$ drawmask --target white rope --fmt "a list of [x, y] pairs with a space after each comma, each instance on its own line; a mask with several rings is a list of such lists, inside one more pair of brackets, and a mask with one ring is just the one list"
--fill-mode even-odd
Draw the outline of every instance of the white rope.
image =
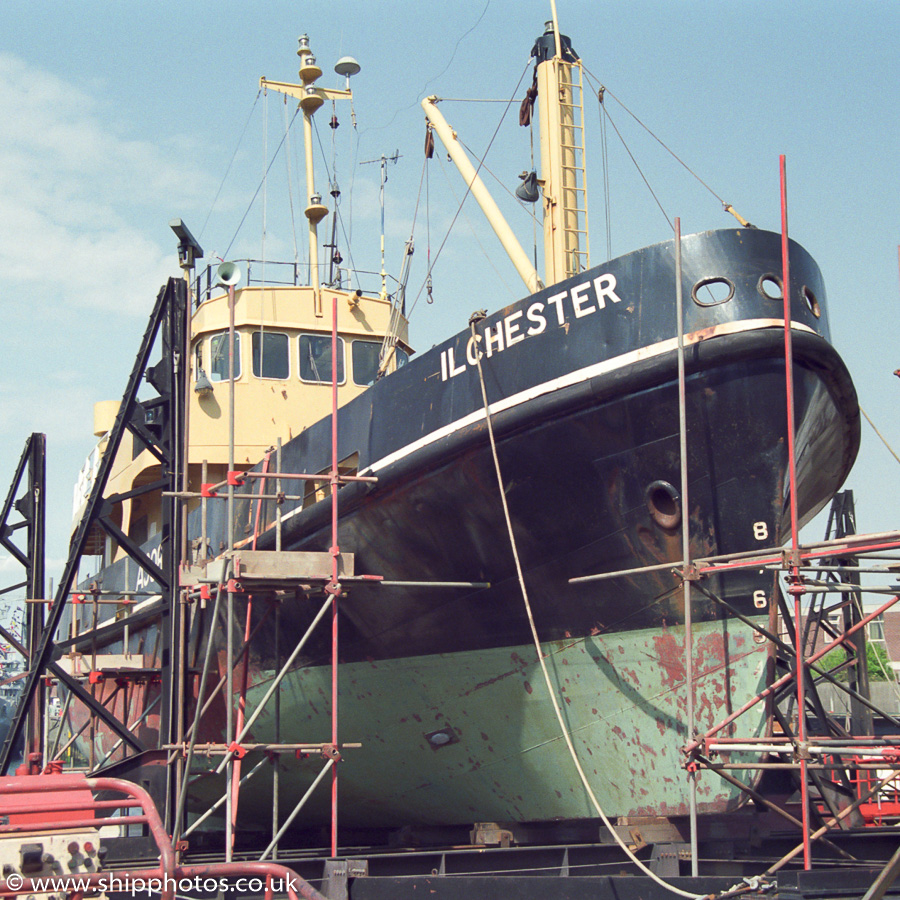
[[[694, 898], [705, 896], [685, 891], [670, 885], [650, 870], [625, 844], [602, 809], [594, 793], [578, 758], [554, 691], [541, 646], [530, 604], [508, 507], [495, 441], [481, 362], [481, 355], [476, 343], [476, 362], [485, 412], [487, 428], [503, 511], [520, 587], [538, 660], [562, 735], [581, 781], [598, 815], [615, 841], [636, 867], [665, 889], [681, 897]], [[470, 326], [473, 337], [478, 337], [474, 324], [484, 316], [476, 312], [470, 319]]]

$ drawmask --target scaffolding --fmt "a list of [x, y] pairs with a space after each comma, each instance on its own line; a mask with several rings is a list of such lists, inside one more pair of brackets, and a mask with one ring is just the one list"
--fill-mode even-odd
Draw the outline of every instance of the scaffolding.
[[[338, 764], [346, 751], [362, 749], [360, 744], [341, 742], [338, 699], [339, 607], [344, 586], [358, 582], [395, 584], [374, 573], [356, 573], [354, 555], [342, 552], [338, 538], [340, 486], [377, 479], [347, 472], [338, 457], [337, 297], [332, 297], [331, 463], [327, 473], [284, 472], [280, 440], [255, 471], [238, 469], [234, 459], [234, 286], [229, 284], [231, 445], [226, 480], [207, 483], [205, 463], [201, 491], [189, 491], [186, 408], [190, 312], [188, 281], [172, 279], [158, 295], [53, 603], [43, 599], [44, 436], [33, 435], [20, 462], [0, 520], [0, 542], [26, 567], [29, 607], [29, 643], [16, 648], [28, 658], [27, 688], [0, 757], [0, 774], [6, 774], [17, 737], [27, 734], [29, 753], [46, 762], [61, 757], [87, 728], [106, 727], [118, 741], [103, 757], [87, 760], [92, 775], [114, 767], [131, 775], [157, 768], [156, 798], [176, 854], [185, 854], [187, 838], [224, 807], [224, 860], [233, 860], [242, 789], [272, 762], [273, 813], [270, 839], [260, 859], [275, 858], [287, 831], [320, 785], [330, 785], [330, 855], [338, 857]], [[773, 875], [802, 853], [804, 868], [811, 868], [815, 841], [845, 860], [849, 854], [828, 837], [884, 815], [887, 804], [900, 804], [895, 780], [900, 776], [900, 721], [869, 700], [866, 673], [865, 627], [899, 600], [896, 584], [863, 585], [863, 576], [893, 580], [897, 569], [884, 554], [900, 546], [900, 532], [857, 536], [851, 494], [836, 497], [823, 543], [800, 545], [797, 524], [789, 271], [785, 200], [783, 188], [785, 365], [791, 525], [791, 547], [691, 559], [689, 538], [685, 354], [681, 289], [680, 222], [676, 220], [676, 297], [683, 534], [681, 562], [573, 578], [572, 584], [670, 570], [680, 577], [684, 591], [686, 704], [689, 739], [682, 750], [691, 787], [691, 864], [698, 875], [696, 783], [705, 773], [725, 780], [798, 830], [800, 842], [764, 872]], [[691, 610], [695, 591], [750, 627], [770, 647], [774, 664], [765, 689], [701, 734], [695, 724]], [[127, 495], [104, 496], [111, 467], [126, 428], [160, 461], [161, 478], [134, 491], [159, 491], [165, 498], [160, 560], [152, 558], [113, 522], [112, 506]], [[283, 741], [279, 689], [315, 631], [331, 623], [331, 732], [328, 741]], [[262, 624], [274, 616], [276, 637], [284, 598], [298, 591], [320, 604], [295, 646], [273, 648], [279, 668], [253, 712], [247, 713], [249, 654]], [[783, 629], [760, 626], [707, 587], [709, 576], [759, 568], [782, 576], [787, 588], [776, 600]], [[159, 590], [134, 591], [76, 586], [79, 561], [95, 526], [111, 536]], [[282, 550], [281, 505], [306, 495], [286, 493], [287, 484], [313, 484], [330, 504], [330, 548], [321, 553]], [[162, 624], [153, 669], [97, 666], [98, 630], [114, 626], [98, 619], [99, 608], [114, 603], [121, 615], [113, 625], [125, 634], [156, 617]], [[279, 759], [286, 754], [320, 757], [318, 773], [285, 819], [279, 819]], [[68, 688], [63, 719], [73, 703], [83, 705], [87, 717], [64, 743], [61, 728], [51, 743], [46, 730], [41, 688], [49, 678]], [[800, 816], [795, 816], [732, 774], [747, 769], [795, 774], [800, 794]], [[224, 777], [225, 792], [188, 825], [188, 798], [193, 784], [211, 772]], [[213, 502], [227, 503], [229, 547], [215, 559], [209, 557], [205, 509]], [[727, 734], [758, 703], [768, 704], [778, 730], [763, 737]], [[826, 681], [850, 697], [850, 729], [826, 710], [817, 687]], [[240, 501], [256, 504], [250, 540], [234, 545], [236, 488], [244, 487]], [[61, 638], [64, 612], [79, 605], [91, 608], [90, 627]], [[263, 503], [275, 504], [274, 550], [257, 549]], [[197, 551], [188, 545], [184, 505], [199, 501], [203, 524]], [[218, 702], [226, 716], [223, 741], [205, 739], [200, 724]], [[821, 663], [824, 656], [840, 646], [849, 649], [846, 683]], [[224, 661], [216, 685], [209, 685], [221, 616], [226, 620]], [[251, 741], [254, 725], [267, 707], [275, 717], [273, 741]], [[90, 648], [88, 670], [66, 670], [58, 657]], [[137, 736], [148, 716], [158, 714], [161, 722], [155, 746]], [[867, 592], [891, 597], [867, 615], [860, 598]], [[420, 587], [488, 587], [470, 582], [402, 582]], [[897, 730], [891, 737], [872, 734], [873, 713]], [[28, 528], [27, 553], [10, 541], [11, 531]], [[137, 390], [145, 380], [158, 392], [156, 399], [140, 401]], [[239, 602], [245, 604], [243, 635], [233, 634]], [[730, 762], [730, 753], [759, 754], [758, 762]], [[26, 469], [30, 480], [22, 499], [13, 502]], [[246, 770], [243, 761], [249, 751], [263, 756]], [[130, 712], [136, 695], [144, 699], [137, 719]], [[24, 517], [20, 524], [6, 523], [13, 507]], [[194, 767], [199, 757], [215, 760], [215, 766]], [[274, 598], [260, 614], [258, 596]], [[805, 615], [800, 601], [814, 598]], [[161, 361], [149, 365], [154, 350]]]
[[[725, 556], [692, 559], [690, 555], [688, 503], [685, 352], [683, 336], [680, 219], [675, 219], [676, 303], [678, 339], [679, 430], [681, 454], [682, 562], [572, 578], [570, 584], [640, 575], [668, 569], [682, 581], [684, 591], [686, 716], [689, 739], [683, 748], [685, 770], [691, 786], [691, 875], [698, 876], [696, 780], [702, 771], [715, 774], [799, 830], [800, 842], [762, 874], [770, 877], [802, 853], [804, 870], [812, 868], [812, 844], [818, 840], [840, 858], [852, 858], [826, 835], [866, 823], [884, 818], [884, 809], [894, 810], [900, 773], [900, 721], [869, 699], [865, 628], [900, 600], [897, 568], [885, 554], [900, 547], [900, 531], [856, 536], [852, 492], [837, 494], [831, 509], [824, 543], [799, 544], [790, 287], [785, 158], [780, 159], [781, 181], [784, 345], [790, 523], [790, 549], [775, 547]], [[691, 613], [693, 590], [717, 604], [727, 614], [745, 623], [768, 645], [775, 665], [765, 689], [704, 732], [697, 729], [694, 707], [695, 686]], [[766, 628], [741, 613], [703, 583], [711, 575], [762, 569], [776, 573], [785, 581], [785, 591], [776, 591], [781, 630]], [[787, 770], [797, 779], [800, 797], [800, 819], [732, 775], [732, 770]], [[743, 715], [765, 701], [776, 724], [776, 733], [763, 737], [722, 736], [726, 729], [738, 727]], [[851, 725], [849, 732], [825, 708], [817, 688], [826, 682], [850, 697]], [[838, 647], [847, 649], [848, 659], [830, 670], [821, 660]], [[862, 594], [891, 596], [875, 610], [865, 615]], [[873, 713], [889, 725], [895, 733], [877, 738], [872, 732]], [[733, 752], [759, 754], [759, 762], [731, 763], [727, 758]], [[861, 575], [891, 580], [892, 584], [863, 585]], [[896, 877], [897, 863], [884, 869], [884, 879]], [[803, 614], [802, 599], [811, 596], [808, 614]], [[837, 602], [826, 607], [826, 598], [837, 594]], [[841, 671], [849, 674], [845, 683], [837, 678]], [[837, 627], [828, 620], [839, 616]], [[824, 629], [824, 644], [818, 635]]]

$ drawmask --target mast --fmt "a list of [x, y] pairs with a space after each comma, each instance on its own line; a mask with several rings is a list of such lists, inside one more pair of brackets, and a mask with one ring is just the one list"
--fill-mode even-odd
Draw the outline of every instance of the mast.
[[[306, 180], [308, 203], [305, 212], [309, 225], [309, 245], [310, 283], [314, 291], [315, 315], [322, 316], [321, 286], [318, 265], [318, 246], [317, 225], [329, 212], [315, 186], [312, 129], [312, 116], [324, 103], [326, 99], [351, 98], [352, 94], [348, 86], [346, 90], [317, 88], [313, 84], [323, 73], [311, 51], [307, 34], [298, 39], [299, 47], [297, 54], [300, 58], [299, 76], [302, 83], [298, 85], [268, 80], [264, 77], [260, 78], [260, 87], [265, 90], [271, 89], [298, 99], [303, 116]], [[337, 65], [351, 61], [356, 68], [345, 66], [338, 73], [348, 76], [359, 71], [359, 65], [347, 58]]]
[[582, 69], [580, 59], [572, 49], [570, 39], [559, 33], [554, 21], [546, 23], [544, 34], [536, 42], [531, 54], [537, 61], [536, 75], [538, 90], [539, 127], [541, 154], [541, 180], [544, 202], [545, 283], [554, 284], [590, 267], [588, 244], [584, 157], [584, 122], [582, 96]]
[[437, 108], [438, 97], [427, 97], [421, 103], [432, 130], [437, 134], [529, 290], [534, 292], [544, 285], [552, 285], [590, 268], [588, 244], [582, 76], [582, 66], [567, 37], [558, 33], [554, 20], [546, 24], [544, 33], [535, 43], [532, 53], [537, 62], [535, 75], [538, 91], [539, 129], [541, 153], [541, 184], [544, 201], [543, 211], [545, 272], [543, 282], [494, 202], [451, 128]]

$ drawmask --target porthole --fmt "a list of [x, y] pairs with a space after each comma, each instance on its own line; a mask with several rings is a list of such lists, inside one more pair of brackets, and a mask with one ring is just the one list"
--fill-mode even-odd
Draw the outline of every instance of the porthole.
[[677, 527], [681, 520], [680, 495], [674, 486], [665, 480], [657, 480], [648, 485], [645, 491], [645, 500], [652, 519], [659, 525], [666, 529], [672, 529]]
[[759, 280], [758, 287], [760, 294], [767, 299], [779, 302], [783, 302], [783, 284], [781, 278], [770, 274], [762, 276]]
[[692, 298], [699, 305], [707, 307], [722, 304], [731, 300], [735, 292], [735, 285], [726, 278], [717, 276], [700, 279], [692, 288]]
[[803, 292], [804, 298], [809, 309], [816, 318], [821, 318], [821, 309], [815, 295], [811, 289], [804, 285]]

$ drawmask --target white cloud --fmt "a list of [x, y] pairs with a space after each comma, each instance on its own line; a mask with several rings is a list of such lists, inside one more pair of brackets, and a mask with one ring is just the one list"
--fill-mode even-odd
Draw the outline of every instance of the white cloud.
[[4, 123], [4, 139], [0, 146], [0, 221], [4, 222], [5, 239], [0, 246], [0, 268], [7, 286], [16, 292], [29, 285], [29, 293], [53, 296], [64, 306], [144, 313], [160, 284], [177, 271], [173, 241], [161, 247], [152, 236], [162, 233], [173, 209], [199, 208], [199, 196], [212, 196], [210, 182], [197, 171], [192, 155], [172, 149], [184, 139], [172, 138], [169, 146], [133, 139], [115, 119], [114, 109], [46, 72], [35, 70], [13, 56], [0, 53], [0, 118]]

